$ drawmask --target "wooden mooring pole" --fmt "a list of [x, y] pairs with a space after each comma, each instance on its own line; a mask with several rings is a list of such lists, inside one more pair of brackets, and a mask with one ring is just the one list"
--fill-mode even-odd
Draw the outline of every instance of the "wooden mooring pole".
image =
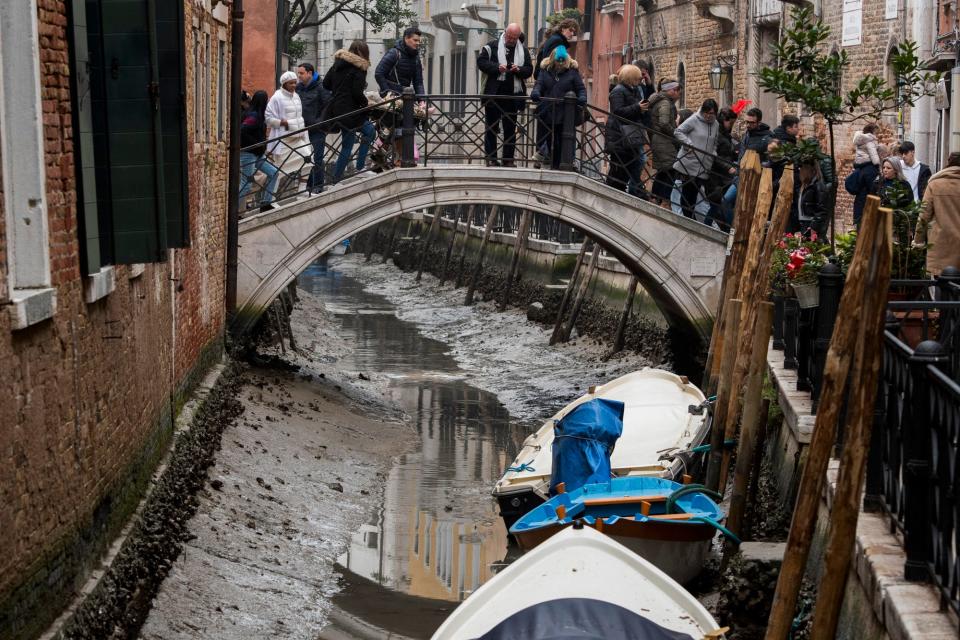
[[[733, 367], [733, 362], [736, 355], [735, 350], [731, 347], [723, 351], [723, 361], [718, 371], [717, 392], [717, 399], [711, 429], [710, 449], [706, 477], [706, 486], [712, 490], [718, 490], [720, 481], [720, 471], [722, 464], [725, 435], [725, 429], [726, 403], [721, 401], [730, 394], [730, 373]], [[724, 310], [725, 324], [724, 343], [730, 345], [735, 345], [741, 316], [740, 310], [742, 301], [736, 298], [727, 300]]]
[[382, 257], [382, 263], [386, 263], [392, 254], [396, 233], [400, 218], [400, 214], [393, 219], [390, 229], [387, 245]]
[[[499, 205], [493, 207], [488, 215], [485, 225], [483, 235], [480, 246], [478, 250], [476, 261], [465, 298], [464, 305], [472, 305], [474, 300], [474, 295], [477, 284], [481, 275], [484, 253], [494, 225], [499, 213]], [[466, 245], [463, 250], [466, 251]]]
[[369, 233], [370, 235], [367, 248], [366, 249], [365, 262], [370, 262], [378, 240], [379, 240], [379, 223], [369, 229]]
[[577, 279], [582, 266], [589, 243], [588, 239], [584, 238], [577, 256], [573, 271], [568, 282], [562, 299], [557, 311], [555, 322], [549, 343], [550, 345], [554, 345], [559, 339], [566, 308], [569, 303], [572, 293], [575, 288]]
[[432, 214], [432, 220], [422, 247], [417, 273], [415, 279], [416, 282], [420, 282], [422, 277], [422, 273], [431, 248], [433, 239], [437, 228], [438, 228], [442, 214], [440, 207], [434, 207]]
[[[450, 240], [447, 249], [441, 270], [440, 281], [441, 286], [445, 283], [447, 276], [449, 264], [451, 260], [459, 231], [459, 210], [454, 217], [454, 222]], [[467, 224], [467, 228], [469, 231], [469, 224], [475, 205], [470, 205], [466, 216]]]
[[499, 311], [504, 311], [509, 303], [512, 286], [517, 276], [517, 272], [520, 261], [525, 249], [530, 222], [532, 213], [528, 210], [524, 210], [519, 227], [517, 230], [513, 253], [509, 270], [503, 286], [503, 293], [502, 298], [498, 306]]
[[564, 342], [568, 341], [579, 315], [588, 289], [597, 269], [600, 250], [599, 243], [594, 242], [592, 254], [587, 272], [579, 284], [576, 297], [572, 306], [570, 316], [561, 330], [559, 341]]
[[614, 340], [612, 351], [608, 354], [608, 358], [624, 349], [625, 343], [625, 334], [626, 328], [634, 302], [639, 281], [636, 276], [631, 276], [628, 286], [627, 297], [619, 320], [617, 329]]

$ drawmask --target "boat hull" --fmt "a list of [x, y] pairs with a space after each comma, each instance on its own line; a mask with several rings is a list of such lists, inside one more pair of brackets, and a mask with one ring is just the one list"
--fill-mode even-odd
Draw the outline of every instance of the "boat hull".
[[497, 501], [500, 515], [508, 531], [523, 515], [545, 502], [545, 499], [531, 489], [526, 491], [522, 491], [510, 494], [502, 494], [497, 496]]

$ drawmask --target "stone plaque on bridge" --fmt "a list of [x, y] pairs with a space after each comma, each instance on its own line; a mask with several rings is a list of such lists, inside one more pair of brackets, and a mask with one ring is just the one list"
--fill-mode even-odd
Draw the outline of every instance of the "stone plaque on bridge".
[[700, 257], [691, 259], [690, 277], [715, 277], [721, 267], [715, 258], [705, 257]]

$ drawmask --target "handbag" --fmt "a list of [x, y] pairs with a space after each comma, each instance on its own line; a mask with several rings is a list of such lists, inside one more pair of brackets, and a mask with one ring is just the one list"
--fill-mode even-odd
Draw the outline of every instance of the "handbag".
[[646, 141], [646, 131], [640, 125], [631, 123], [620, 123], [621, 134], [620, 147], [626, 149], [639, 149]]
[[860, 192], [861, 178], [861, 168], [856, 168], [845, 178], [844, 186], [847, 192], [852, 195], [856, 195]]

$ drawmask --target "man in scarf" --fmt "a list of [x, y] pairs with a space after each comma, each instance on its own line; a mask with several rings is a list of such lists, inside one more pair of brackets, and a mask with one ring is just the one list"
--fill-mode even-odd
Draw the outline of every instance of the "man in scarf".
[[503, 137], [502, 166], [514, 166], [516, 139], [517, 115], [525, 103], [526, 89], [525, 80], [533, 74], [532, 62], [523, 45], [524, 37], [519, 24], [510, 23], [499, 38], [491, 41], [479, 51], [477, 64], [484, 76], [483, 95], [493, 97], [485, 101], [485, 120], [484, 149], [488, 166], [501, 166], [497, 156], [497, 135], [502, 126]]

